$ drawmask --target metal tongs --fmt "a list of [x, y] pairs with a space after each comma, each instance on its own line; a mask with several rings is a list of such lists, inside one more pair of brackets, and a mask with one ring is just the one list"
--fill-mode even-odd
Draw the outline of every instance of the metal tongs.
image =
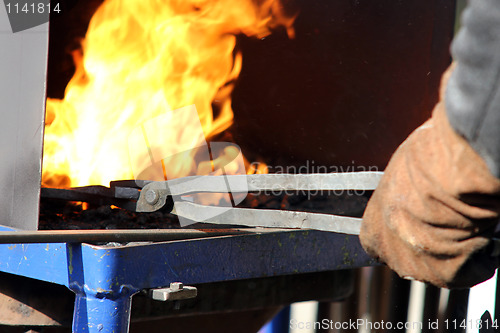
[[352, 172], [346, 173], [312, 174], [264, 174], [244, 175], [194, 176], [159, 182], [148, 182], [144, 183], [135, 207], [136, 212], [154, 212], [166, 206], [169, 197], [173, 198], [173, 208], [170, 213], [178, 215], [180, 219], [186, 219], [192, 223], [197, 222], [216, 224], [249, 226], [254, 227], [289, 228], [311, 229], [349, 234], [359, 234], [362, 219], [350, 217], [327, 214], [296, 211], [242, 208], [227, 206], [207, 205], [195, 203], [189, 195], [203, 193], [220, 193], [241, 194], [245, 196], [248, 192], [313, 191], [372, 190], [377, 187], [383, 172]]
[[[199, 222], [224, 225], [231, 225], [272, 228], [314, 229], [349, 234], [359, 234], [362, 219], [330, 214], [268, 209], [241, 208], [236, 205], [243, 200], [249, 192], [259, 192], [284, 193], [306, 191], [323, 192], [352, 190], [357, 191], [373, 190], [377, 187], [383, 172], [351, 172], [349, 173], [303, 174], [265, 174], [243, 175], [220, 175], [192, 176], [163, 181], [125, 180], [111, 182], [110, 187], [98, 186], [88, 186], [69, 189], [42, 188], [42, 197], [72, 201], [83, 201], [100, 205], [113, 205], [136, 212], [153, 212], [163, 209], [177, 215], [182, 226]], [[197, 196], [212, 195], [216, 193], [230, 195], [230, 201], [224, 205], [199, 203], [195, 200]]]

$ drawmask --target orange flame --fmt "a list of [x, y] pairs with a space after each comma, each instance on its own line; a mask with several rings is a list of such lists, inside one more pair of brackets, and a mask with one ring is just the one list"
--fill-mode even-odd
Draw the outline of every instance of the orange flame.
[[[127, 146], [127, 137], [132, 130], [146, 121], [171, 110], [194, 104], [198, 111], [203, 131], [207, 138], [223, 131], [231, 125], [233, 117], [230, 94], [241, 69], [242, 60], [241, 54], [235, 51], [236, 35], [242, 33], [260, 38], [269, 34], [271, 29], [279, 25], [285, 26], [292, 37], [293, 17], [286, 17], [278, 0], [107, 0], [94, 14], [80, 52], [73, 53], [76, 71], [67, 87], [64, 100], [48, 99], [45, 132], [43, 170], [43, 184], [49, 186], [80, 186], [98, 184], [106, 185], [112, 180], [133, 178]], [[190, 136], [190, 129], [177, 124], [168, 130], [175, 130], [178, 136]], [[217, 109], [217, 116], [213, 117], [213, 104]], [[176, 142], [164, 142], [169, 146]]]

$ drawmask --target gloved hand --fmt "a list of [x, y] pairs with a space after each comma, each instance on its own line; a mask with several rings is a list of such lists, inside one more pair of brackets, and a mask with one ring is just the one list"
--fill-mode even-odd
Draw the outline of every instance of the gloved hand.
[[[364, 215], [360, 237], [362, 245], [369, 254], [384, 262], [401, 276], [431, 283], [437, 286], [452, 288], [470, 287], [487, 279], [492, 276], [499, 262], [498, 257], [491, 256], [488, 249], [495, 228], [500, 218], [500, 180], [492, 175], [483, 159], [473, 150], [466, 140], [455, 132], [448, 122], [441, 90], [441, 102], [436, 105], [431, 119], [414, 131], [394, 154], [377, 189], [370, 200]], [[446, 86], [449, 71], [443, 78], [442, 87]]]

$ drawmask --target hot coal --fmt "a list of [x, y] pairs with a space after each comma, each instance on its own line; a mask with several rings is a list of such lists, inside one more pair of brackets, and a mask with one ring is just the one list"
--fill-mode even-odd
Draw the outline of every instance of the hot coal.
[[[80, 204], [51, 199], [41, 198], [39, 230], [127, 229], [165, 229], [180, 228], [177, 216], [165, 211], [160, 211], [149, 213], [139, 213], [107, 205], [94, 206], [90, 205], [85, 211]], [[333, 214], [346, 216], [361, 217], [365, 208], [371, 192], [361, 193], [336, 193], [321, 194], [309, 192], [295, 194], [248, 194], [246, 198], [238, 207], [258, 209], [276, 209], [302, 211]], [[204, 226], [198, 223], [188, 227], [192, 228], [199, 228]]]

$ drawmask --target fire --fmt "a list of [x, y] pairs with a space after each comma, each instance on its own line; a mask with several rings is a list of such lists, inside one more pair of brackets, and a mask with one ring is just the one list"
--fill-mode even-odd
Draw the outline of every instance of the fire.
[[[236, 35], [242, 33], [260, 38], [270, 34], [271, 29], [279, 25], [286, 27], [289, 35], [293, 35], [292, 24], [294, 18], [284, 15], [281, 4], [276, 0], [106, 0], [94, 14], [80, 52], [73, 53], [76, 71], [66, 89], [64, 100], [47, 99], [43, 170], [43, 185], [62, 187], [107, 184], [112, 180], [134, 178], [130, 165], [137, 156], [129, 156], [128, 137], [131, 132], [149, 120], [174, 110], [191, 105], [196, 106], [204, 135], [208, 138], [227, 129], [232, 124], [231, 91], [241, 69], [242, 57], [235, 49]], [[180, 119], [175, 119], [163, 131], [170, 133], [166, 146], [174, 146], [192, 135], [191, 129]], [[192, 161], [182, 166], [173, 178], [181, 176], [195, 167]]]

